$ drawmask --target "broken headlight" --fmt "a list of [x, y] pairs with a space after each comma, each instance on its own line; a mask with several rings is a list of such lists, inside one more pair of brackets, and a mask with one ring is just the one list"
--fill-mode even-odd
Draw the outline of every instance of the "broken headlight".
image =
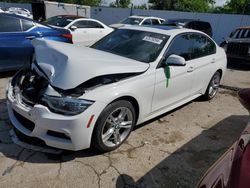
[[66, 115], [76, 115], [81, 113], [87, 109], [87, 108], [95, 102], [87, 100], [86, 100], [69, 97], [61, 97], [51, 96], [45, 95], [42, 99], [43, 103], [53, 112]]

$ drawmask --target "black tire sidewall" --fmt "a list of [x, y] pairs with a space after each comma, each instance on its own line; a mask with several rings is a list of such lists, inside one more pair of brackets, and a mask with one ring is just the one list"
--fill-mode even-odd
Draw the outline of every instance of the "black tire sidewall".
[[206, 100], [210, 100], [213, 99], [216, 95], [218, 91], [215, 93], [215, 95], [211, 97], [209, 94], [209, 89], [216, 74], [219, 74], [220, 78], [220, 82], [221, 80], [221, 75], [219, 71], [216, 71], [212, 77], [207, 87], [206, 92], [203, 97], [205, 101]]
[[[101, 113], [97, 120], [93, 133], [92, 140], [92, 146], [93, 146], [97, 149], [102, 152], [106, 152], [114, 150], [120, 146], [129, 136], [135, 124], [135, 120], [136, 116], [135, 111], [133, 105], [128, 101], [124, 100], [120, 100], [112, 103], [107, 106], [106, 107]], [[115, 109], [119, 108], [121, 107], [125, 107], [131, 110], [133, 118], [133, 121], [131, 129], [129, 133], [125, 139], [119, 144], [117, 146], [111, 147], [106, 146], [103, 142], [101, 136], [102, 138], [102, 130], [104, 125], [105, 125], [104, 123], [108, 117]]]

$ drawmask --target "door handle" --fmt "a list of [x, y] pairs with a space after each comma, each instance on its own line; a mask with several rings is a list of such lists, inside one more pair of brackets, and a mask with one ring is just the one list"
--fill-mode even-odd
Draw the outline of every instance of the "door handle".
[[211, 61], [211, 63], [215, 63], [216, 62], [214, 57]]
[[37, 38], [34, 36], [27, 36], [26, 39], [30, 39], [31, 40]]
[[190, 66], [187, 70], [187, 72], [193, 72], [194, 71], [194, 67], [192, 66]]

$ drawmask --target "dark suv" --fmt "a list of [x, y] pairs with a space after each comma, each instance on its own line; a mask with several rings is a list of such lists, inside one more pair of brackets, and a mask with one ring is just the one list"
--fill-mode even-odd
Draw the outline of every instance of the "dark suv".
[[176, 26], [180, 27], [193, 29], [201, 31], [205, 33], [211, 37], [213, 36], [212, 28], [209, 22], [202, 21], [198, 20], [190, 19], [169, 19], [162, 23], [162, 25], [171, 26]]
[[224, 42], [222, 42], [220, 46], [224, 48], [225, 50], [229, 61], [236, 60], [238, 61], [236, 62], [249, 63], [250, 61], [250, 26], [245, 26], [247, 27], [242, 27], [238, 28], [233, 32], [230, 35]]

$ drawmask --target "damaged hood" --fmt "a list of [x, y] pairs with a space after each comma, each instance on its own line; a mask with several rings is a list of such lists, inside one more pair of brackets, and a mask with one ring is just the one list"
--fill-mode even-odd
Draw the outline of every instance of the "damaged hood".
[[32, 43], [35, 49], [37, 66], [38, 67], [34, 66], [38, 73], [43, 74], [42, 76], [46, 76], [52, 86], [63, 89], [72, 89], [92, 78], [99, 76], [106, 75], [128, 73], [138, 73], [145, 72], [149, 68], [149, 64], [130, 59], [109, 53], [85, 47], [74, 46], [74, 45], [65, 43], [41, 39], [36, 39], [32, 41]]

